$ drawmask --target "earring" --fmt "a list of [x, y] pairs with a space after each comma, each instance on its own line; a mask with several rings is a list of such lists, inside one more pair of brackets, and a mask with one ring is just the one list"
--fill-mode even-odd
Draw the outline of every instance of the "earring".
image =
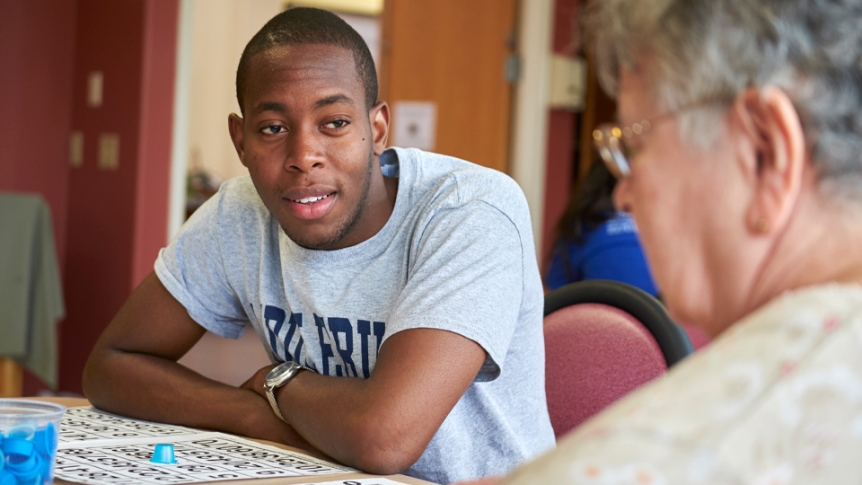
[[756, 222], [755, 227], [757, 232], [761, 233], [765, 233], [768, 231], [769, 225], [767, 221], [763, 218], [759, 218]]

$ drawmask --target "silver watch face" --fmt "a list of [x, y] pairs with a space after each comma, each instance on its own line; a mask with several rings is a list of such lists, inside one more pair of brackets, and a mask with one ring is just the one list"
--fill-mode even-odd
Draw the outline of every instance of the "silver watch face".
[[278, 365], [269, 372], [265, 378], [265, 382], [268, 387], [275, 387], [281, 385], [290, 375], [294, 374], [299, 366], [295, 361], [288, 361]]

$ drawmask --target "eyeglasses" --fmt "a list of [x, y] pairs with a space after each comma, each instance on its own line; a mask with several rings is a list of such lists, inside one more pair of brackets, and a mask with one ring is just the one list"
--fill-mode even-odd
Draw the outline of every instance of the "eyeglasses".
[[628, 177], [631, 172], [631, 163], [632, 151], [628, 141], [634, 137], [648, 133], [657, 122], [683, 111], [701, 107], [709, 104], [728, 103], [727, 97], [713, 98], [684, 106], [635, 123], [628, 127], [623, 127], [610, 123], [600, 125], [592, 132], [594, 145], [606, 166], [612, 175], [618, 179]]
[[592, 133], [595, 147], [611, 174], [618, 179], [630, 176], [630, 164], [631, 150], [625, 140], [637, 135], [641, 135], [650, 131], [651, 125], [650, 120], [643, 120], [639, 123], [635, 123], [630, 127], [622, 128], [616, 125], [608, 123], [598, 126]]

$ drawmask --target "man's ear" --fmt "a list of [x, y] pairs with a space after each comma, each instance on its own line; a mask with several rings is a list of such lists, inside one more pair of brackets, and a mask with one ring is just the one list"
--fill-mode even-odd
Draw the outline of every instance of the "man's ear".
[[786, 225], [800, 194], [804, 174], [808, 163], [802, 126], [795, 108], [787, 94], [777, 88], [767, 88], [761, 89], [749, 88], [738, 97], [733, 109], [743, 135], [747, 140], [745, 152], [740, 158], [747, 178], [751, 183], [752, 195], [746, 216], [746, 223], [752, 232], [763, 234], [773, 233]]
[[374, 146], [374, 154], [378, 156], [382, 154], [386, 147], [388, 136], [390, 118], [388, 106], [386, 102], [382, 101], [373, 106], [369, 113], [369, 118]]
[[231, 113], [228, 118], [229, 130], [230, 136], [236, 151], [242, 164], [247, 167], [244, 157], [243, 138], [243, 132], [244, 120], [238, 115], [234, 113]]

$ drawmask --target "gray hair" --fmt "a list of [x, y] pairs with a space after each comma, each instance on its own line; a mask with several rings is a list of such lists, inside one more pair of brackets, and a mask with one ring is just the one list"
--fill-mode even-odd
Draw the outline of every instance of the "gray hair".
[[[652, 94], [661, 110], [671, 110], [706, 100], [727, 100], [724, 108], [747, 87], [778, 87], [788, 94], [799, 114], [812, 162], [819, 176], [821, 192], [843, 199], [849, 197], [862, 202], [862, 0], [593, 0], [586, 21], [601, 84], [611, 96], [617, 92], [620, 68], [635, 68], [637, 59], [649, 59], [643, 67], [653, 87]], [[687, 131], [684, 135], [701, 145], [709, 143], [716, 134], [717, 121], [725, 109], [686, 112], [680, 122]]]

